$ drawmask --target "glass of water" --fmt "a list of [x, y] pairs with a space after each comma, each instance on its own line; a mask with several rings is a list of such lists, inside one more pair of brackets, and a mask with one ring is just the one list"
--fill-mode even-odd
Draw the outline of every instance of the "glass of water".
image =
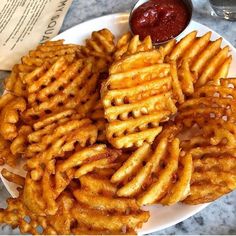
[[216, 14], [218, 16], [225, 19], [230, 20], [236, 20], [236, 0], [209, 0], [210, 3], [212, 8]]

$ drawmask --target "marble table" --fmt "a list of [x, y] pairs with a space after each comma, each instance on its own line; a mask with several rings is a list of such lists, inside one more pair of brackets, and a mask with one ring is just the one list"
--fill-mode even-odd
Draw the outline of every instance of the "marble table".
[[[236, 234], [236, 191], [213, 203], [199, 213], [180, 223], [164, 230], [153, 233], [162, 235], [167, 234], [169, 235], [174, 234], [219, 234], [223, 235], [228, 234]], [[61, 28], [61, 32], [69, 28], [86, 20], [112, 13], [128, 11], [137, 0], [74, 0]], [[193, 0], [194, 6], [194, 10], [193, 19], [210, 27], [219, 33], [232, 43], [236, 48], [236, 22], [232, 22], [219, 19], [211, 15], [211, 10], [206, 0]], [[9, 195], [2, 184], [0, 182], [0, 207], [5, 207], [5, 200]], [[13, 230], [8, 226], [1, 225], [0, 228], [0, 234], [20, 234], [17, 229]], [[0, 72], [0, 81], [8, 74], [5, 72]]]

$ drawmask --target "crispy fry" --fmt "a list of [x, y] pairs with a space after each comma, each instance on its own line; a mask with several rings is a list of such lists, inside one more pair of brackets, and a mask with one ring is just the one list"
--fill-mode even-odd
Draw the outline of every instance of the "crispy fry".
[[112, 184], [111, 184], [109, 180], [105, 179], [102, 179], [96, 176], [89, 175], [85, 175], [80, 177], [80, 181], [83, 188], [87, 188], [90, 192], [93, 192], [97, 194], [110, 195], [115, 195], [116, 191], [117, 191], [116, 187]]
[[7, 164], [12, 167], [15, 167], [17, 163], [18, 159], [18, 156], [13, 154], [12, 153], [10, 149], [10, 145], [11, 145], [10, 141], [6, 140], [0, 135], [0, 165]]
[[[24, 112], [24, 120], [28, 123], [33, 123], [37, 121], [43, 117], [47, 117], [49, 114], [56, 113], [60, 112], [65, 109], [72, 109], [77, 108], [83, 103], [87, 101], [88, 99], [96, 89], [98, 77], [98, 74], [92, 72], [92, 64], [88, 63], [84, 60], [78, 60], [73, 63], [69, 65], [64, 58], [60, 58], [48, 69], [44, 69], [42, 66], [36, 69], [25, 77], [25, 81], [27, 84], [27, 88], [30, 94], [29, 95], [28, 100], [31, 104], [29, 108]], [[30, 82], [35, 78], [37, 80], [32, 83]]]
[[12, 172], [11, 172], [5, 168], [3, 168], [1, 172], [2, 176], [7, 180], [10, 182], [14, 183], [21, 186], [22, 187], [24, 186], [25, 178], [19, 175]]
[[100, 210], [104, 210], [109, 212], [116, 211], [120, 213], [125, 213], [128, 209], [132, 209], [134, 211], [138, 211], [139, 209], [138, 205], [134, 199], [118, 198], [112, 198], [98, 195], [95, 199], [93, 194], [91, 194], [91, 193], [84, 190], [76, 189], [73, 193], [78, 202], [79, 202], [86, 205], [90, 208]]
[[164, 194], [167, 189], [173, 175], [176, 171], [178, 169], [178, 165], [179, 151], [180, 153], [179, 146], [179, 140], [175, 139], [172, 144], [171, 144], [169, 153], [170, 157], [170, 159], [167, 164], [167, 165], [164, 169], [160, 171], [159, 176], [159, 181], [156, 182], [152, 184], [144, 194], [138, 198], [138, 202], [140, 205], [144, 205], [152, 203], [159, 200]]
[[[235, 189], [236, 187], [235, 157], [230, 155], [235, 151], [231, 150], [231, 151], [224, 150], [225, 153], [220, 152], [216, 152], [214, 156], [204, 156], [206, 149], [201, 155], [195, 156], [194, 163], [194, 171], [191, 182], [191, 190], [190, 194], [184, 201], [185, 203], [190, 204], [197, 204], [209, 202], [214, 200], [231, 191]], [[203, 185], [208, 187], [203, 189]], [[211, 151], [208, 155], [212, 155]]]
[[142, 41], [141, 42], [138, 35], [132, 36], [130, 32], [128, 32], [121, 36], [121, 37], [118, 41], [115, 50], [114, 55], [114, 59], [117, 60], [123, 58], [128, 55], [140, 52], [145, 51], [151, 50], [153, 47], [152, 42], [150, 36], [148, 36]]
[[27, 147], [28, 140], [27, 139], [27, 135], [32, 132], [32, 128], [29, 126], [22, 126], [19, 130], [18, 134], [11, 144], [10, 149], [13, 155], [25, 153], [25, 151]]
[[[132, 196], [138, 194], [143, 187], [146, 182], [148, 178], [152, 173], [157, 171], [157, 168], [161, 160], [165, 155], [167, 144], [167, 138], [163, 138], [165, 139], [161, 140], [158, 146], [155, 151], [151, 156], [149, 153], [148, 158], [150, 155], [150, 158], [145, 162], [147, 162], [145, 166], [139, 170], [139, 171], [133, 179], [118, 190], [117, 195], [120, 196]], [[136, 155], [139, 154], [139, 150]]]
[[[189, 94], [193, 94], [193, 87], [199, 87], [205, 85], [209, 81], [214, 79], [227, 77], [231, 60], [231, 56], [228, 56], [229, 50], [228, 46], [222, 49], [221, 48], [222, 39], [220, 38], [214, 41], [210, 41], [211, 35], [211, 31], [202, 36], [197, 37], [197, 32], [193, 31], [180, 40], [178, 43], [172, 41], [165, 46], [160, 48], [160, 50], [165, 57], [165, 61], [176, 61], [177, 63], [178, 69], [182, 67], [178, 73], [180, 77], [183, 69], [183, 63], [186, 63], [186, 59], [189, 63], [189, 67], [187, 75], [189, 85], [190, 86], [186, 87], [186, 80], [181, 79], [181, 86], [184, 93]], [[194, 78], [193, 82], [191, 80]]]
[[130, 156], [127, 160], [115, 173], [112, 177], [111, 180], [112, 183], [121, 182], [130, 177], [136, 172], [138, 171], [138, 170], [141, 166], [143, 162], [151, 153], [151, 149], [149, 144], [145, 143]]
[[23, 112], [26, 108], [26, 103], [24, 99], [20, 97], [16, 97], [15, 99], [11, 101], [1, 110], [0, 117], [1, 122], [0, 127], [0, 133], [4, 138], [8, 140], [12, 140], [17, 136], [18, 132], [16, 124], [18, 123], [20, 119], [19, 114]]
[[177, 181], [177, 183], [173, 184], [174, 185], [170, 187], [170, 192], [169, 190], [167, 194], [161, 201], [161, 203], [165, 205], [171, 205], [183, 200], [184, 199], [189, 195], [190, 189], [190, 183], [192, 175], [193, 170], [192, 157], [190, 153], [185, 156], [181, 158], [180, 162], [182, 165], [182, 169], [179, 169], [177, 173], [177, 174], [179, 178]]
[[127, 215], [108, 215], [100, 211], [87, 209], [80, 206], [77, 206], [72, 209], [72, 214], [75, 219], [79, 222], [88, 226], [88, 227], [92, 227], [96, 229], [100, 229], [112, 231], [122, 231], [122, 229], [125, 225], [127, 228], [127, 230], [136, 228], [144, 222], [148, 220], [149, 216], [150, 215], [146, 212], [135, 213]]
[[108, 121], [106, 132], [106, 135], [110, 143], [117, 148], [125, 147], [126, 148], [135, 146], [139, 147], [145, 142], [152, 143], [161, 130], [158, 123], [167, 121], [170, 115], [176, 113], [176, 108], [172, 96], [172, 90], [171, 92], [173, 78], [171, 74], [170, 64], [158, 64], [157, 62], [161, 57], [161, 53], [155, 50], [142, 52], [128, 56], [123, 59], [118, 61], [112, 65], [109, 71], [110, 75], [107, 81], [103, 84], [101, 94], [105, 111], [105, 117]]

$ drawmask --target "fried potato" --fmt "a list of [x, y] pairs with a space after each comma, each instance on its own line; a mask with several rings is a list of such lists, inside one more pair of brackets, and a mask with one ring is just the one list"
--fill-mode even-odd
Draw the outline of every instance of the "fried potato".
[[174, 204], [184, 199], [188, 196], [190, 189], [190, 182], [192, 175], [192, 171], [193, 167], [191, 154], [185, 155], [180, 157], [179, 139], [175, 138], [180, 131], [180, 127], [174, 126], [170, 126], [164, 130], [157, 139], [157, 144], [155, 150], [152, 150], [149, 144], [145, 143], [130, 156], [114, 174], [111, 178], [111, 182], [118, 184], [119, 188], [116, 194], [121, 197], [134, 197], [138, 199], [138, 204], [142, 206], [143, 205], [155, 203], [160, 203], [166, 205]]
[[[29, 157], [33, 156], [38, 153], [45, 151], [52, 144], [71, 132], [74, 132], [75, 130], [80, 131], [78, 130], [82, 131], [85, 128], [91, 125], [91, 120], [87, 119], [75, 119], [71, 118], [73, 119], [67, 119], [64, 121], [58, 124], [54, 123], [51, 124], [46, 126], [39, 130], [37, 130], [33, 132], [28, 135], [28, 140], [30, 144], [30, 145], [27, 146], [26, 152], [26, 156]], [[96, 138], [96, 136], [94, 136], [94, 140], [85, 139], [84, 141], [81, 137], [80, 146], [85, 146], [87, 141], [95, 142]]]
[[114, 50], [115, 47], [114, 42], [114, 35], [107, 29], [101, 29], [103, 30], [95, 31], [92, 33], [91, 38], [86, 40], [86, 46], [82, 48], [82, 52], [83, 52], [87, 55], [91, 55], [99, 58], [99, 57], [107, 59], [109, 61], [112, 59], [108, 56], [110, 56]]
[[[91, 124], [87, 118], [88, 123], [82, 120], [78, 122], [79, 126], [72, 127], [66, 132], [62, 128], [62, 134], [60, 129], [57, 130], [55, 129], [54, 135], [49, 135], [48, 137], [52, 144], [46, 149], [44, 149], [35, 155], [26, 162], [28, 169], [32, 170], [31, 173], [33, 179], [36, 180], [42, 178], [42, 173], [40, 165], [44, 164], [45, 165], [52, 160], [56, 158], [63, 157], [65, 156], [65, 154], [76, 149], [76, 147], [85, 147], [86, 145], [90, 145], [96, 142], [97, 136], [97, 130], [95, 126]], [[51, 165], [51, 172], [54, 172], [55, 165]], [[43, 148], [45, 148], [43, 142], [41, 142]], [[52, 139], [56, 137], [58, 139]], [[44, 144], [48, 145], [47, 143]]]
[[[232, 58], [228, 55], [229, 51], [229, 47], [227, 46], [222, 49], [221, 47], [222, 39], [220, 38], [214, 41], [210, 41], [211, 35], [211, 31], [202, 36], [197, 37], [197, 32], [193, 31], [183, 38], [177, 43], [175, 41], [171, 41], [164, 46], [160, 50], [168, 62], [168, 60], [177, 62], [178, 67], [187, 60], [189, 64], [188, 76], [189, 77], [188, 81], [190, 86], [193, 87], [193, 85], [199, 87], [206, 84], [208, 81], [213, 80], [217, 78], [223, 78], [227, 77]], [[183, 79], [181, 84], [183, 91], [187, 94], [192, 94], [193, 92], [192, 88], [186, 87], [186, 83]], [[192, 76], [189, 72], [191, 70]], [[194, 78], [196, 79], [191, 79], [191, 77]]]
[[97, 176], [90, 175], [86, 174], [88, 175], [84, 175], [79, 178], [81, 185], [90, 192], [92, 192], [96, 194], [101, 194], [106, 196], [106, 195], [110, 196], [114, 196], [117, 190], [116, 186], [111, 183], [108, 179]]
[[[40, 184], [33, 181], [27, 175], [25, 184], [24, 197], [21, 192], [18, 198], [14, 199], [8, 199], [8, 207], [4, 210], [1, 209], [0, 214], [0, 222], [8, 223], [15, 227], [19, 226], [22, 233], [41, 234], [59, 234], [57, 233], [70, 234], [73, 232], [105, 232], [108, 234], [115, 232], [121, 234], [129, 234], [131, 231], [133, 234], [136, 229], [141, 227], [143, 223], [147, 221], [149, 217], [149, 214], [139, 209], [135, 199], [114, 198], [110, 195], [105, 196], [86, 190], [85, 185], [82, 186], [82, 189], [76, 189], [72, 191], [78, 200], [77, 202], [72, 195], [68, 191], [64, 191], [56, 200], [57, 210], [54, 215], [42, 214], [40, 208], [46, 206], [39, 203], [43, 203], [37, 194], [40, 187]], [[97, 220], [97, 222], [94, 226], [94, 216]], [[108, 227], [107, 220], [111, 221], [111, 223]], [[82, 225], [81, 229], [78, 229], [78, 225]], [[43, 231], [39, 230], [38, 226], [40, 226]], [[92, 180], [96, 182], [96, 177]], [[34, 204], [30, 201], [35, 200]]]
[[79, 168], [75, 171], [74, 176], [75, 178], [79, 178], [84, 175], [88, 173], [93, 171], [96, 168], [102, 169], [104, 168], [108, 168], [114, 160], [118, 157], [119, 153], [119, 152], [115, 150], [109, 149], [103, 144], [99, 144], [101, 145], [96, 145], [85, 148], [79, 151], [74, 153], [73, 155], [69, 157], [63, 162], [57, 166], [56, 171], [60, 172], [64, 172], [70, 169], [75, 167]]
[[21, 97], [16, 97], [12, 100], [1, 110], [0, 117], [1, 122], [0, 127], [0, 133], [4, 138], [8, 140], [12, 140], [17, 136], [18, 132], [17, 127], [17, 123], [19, 122], [20, 118], [20, 113], [22, 113], [26, 108], [26, 104], [25, 100]]
[[87, 209], [83, 207], [79, 206], [76, 206], [76, 207], [72, 209], [72, 214], [75, 219], [83, 224], [93, 228], [98, 229], [108, 230], [112, 232], [114, 231], [118, 231], [122, 232], [122, 228], [126, 227], [127, 230], [126, 233], [129, 233], [129, 230], [135, 229], [142, 225], [142, 223], [147, 221], [149, 217], [149, 215], [147, 212], [133, 213], [126, 215], [109, 215], [105, 214], [100, 211]]
[[[5, 210], [1, 209], [0, 212], [0, 222], [12, 225], [14, 227], [20, 226], [19, 227], [22, 233], [25, 233], [38, 234], [37, 228], [40, 223], [35, 219], [34, 214], [30, 213], [30, 211], [24, 205], [22, 201], [22, 198], [18, 198], [14, 199], [15, 198], [9, 198], [7, 201], [8, 206]], [[27, 216], [31, 216], [31, 222], [29, 223], [23, 219]]]
[[23, 204], [34, 214], [38, 214], [40, 216], [45, 216], [45, 212], [44, 211], [46, 207], [46, 203], [45, 202], [42, 198], [42, 189], [40, 185], [40, 182], [35, 181], [32, 179], [31, 178], [29, 172], [26, 176], [25, 181], [22, 197]]
[[[57, 112], [63, 111], [61, 110], [78, 108], [87, 101], [96, 89], [98, 78], [98, 74], [92, 72], [92, 63], [87, 63], [81, 59], [76, 61], [69, 65], [64, 58], [60, 58], [48, 69], [44, 70], [43, 66], [36, 69], [23, 78], [27, 85], [27, 89], [29, 93], [28, 101], [30, 104], [29, 108], [24, 113], [24, 118], [25, 122], [30, 123], [36, 122], [42, 118]], [[31, 82], [35, 79], [34, 83]]]
[[[32, 70], [31, 71], [37, 67], [38, 67], [42, 66], [45, 62], [50, 64], [54, 64], [59, 58], [63, 56], [68, 62], [72, 62], [76, 56], [76, 53], [80, 51], [81, 46], [73, 44], [64, 44], [64, 40], [59, 40], [55, 41], [49, 41], [44, 43], [40, 45], [34, 50], [30, 51], [28, 55], [23, 57], [22, 58], [22, 64], [23, 65], [28, 66], [32, 68]], [[22, 65], [22, 67], [22, 69], [24, 68]]]
[[[156, 55], [158, 59], [160, 55], [159, 51], [151, 50], [153, 51], [143, 52], [129, 56], [113, 64], [110, 69], [110, 75], [106, 82], [103, 85], [101, 93], [102, 100], [104, 107], [105, 117], [108, 121], [106, 132], [107, 139], [115, 148], [126, 148], [135, 146], [137, 147], [141, 146], [144, 142], [152, 143], [155, 138], [161, 131], [160, 123], [168, 120], [170, 115], [176, 112], [175, 104], [173, 99], [171, 70], [169, 64], [157, 64], [155, 60], [145, 60], [151, 55]], [[134, 64], [136, 67], [132, 68]]]
[[26, 97], [27, 95], [26, 88], [22, 80], [22, 76], [23, 77], [25, 73], [22, 73], [19, 68], [21, 66], [19, 65], [15, 65], [12, 69], [11, 73], [10, 74], [5, 80], [5, 87], [8, 92], [12, 93], [17, 96], [21, 96]]
[[141, 147], [134, 152], [114, 174], [111, 178], [111, 182], [114, 183], [120, 182], [124, 181], [129, 178], [138, 171], [141, 166], [142, 166], [144, 160], [145, 161], [151, 154], [151, 149], [150, 144], [144, 143]]
[[217, 82], [211, 83], [201, 87], [195, 91], [192, 98], [187, 101], [179, 107], [179, 113], [176, 120], [179, 120], [189, 127], [193, 125], [193, 123], [197, 123], [201, 126], [201, 123], [208, 122], [208, 120], [214, 120], [223, 121], [225, 120], [234, 122], [236, 117], [235, 95], [234, 87], [232, 87], [233, 83], [234, 83], [232, 78], [228, 83], [226, 78], [224, 84], [221, 84], [224, 79]]
[[125, 213], [128, 209], [132, 209], [134, 211], [138, 211], [139, 209], [138, 205], [134, 199], [118, 198], [112, 198], [99, 195], [95, 197], [94, 198], [94, 194], [88, 191], [80, 189], [76, 189], [73, 193], [78, 202], [82, 204], [87, 205], [89, 208], [94, 209], [111, 212]]
[[12, 142], [10, 146], [10, 149], [13, 155], [22, 154], [24, 154], [26, 150], [28, 142], [27, 137], [27, 135], [31, 133], [32, 132], [32, 128], [29, 126], [24, 125], [19, 128], [18, 134], [14, 140]]
[[114, 36], [108, 29], [103, 29], [101, 30], [92, 32], [91, 37], [92, 38], [86, 39], [86, 45], [81, 47], [81, 51], [78, 54], [79, 58], [86, 58], [86, 60], [88, 60], [92, 62], [93, 66], [93, 70], [96, 72], [106, 72], [108, 69], [112, 61], [112, 55], [115, 49]]
[[170, 146], [169, 153], [170, 156], [168, 161], [166, 167], [159, 172], [158, 175], [159, 176], [157, 181], [151, 184], [151, 185], [138, 199], [139, 206], [140, 205], [144, 205], [156, 202], [162, 198], [165, 194], [168, 189], [169, 186], [174, 175], [178, 168], [178, 163], [180, 151], [179, 148], [179, 141], [178, 139], [174, 139]]
[[11, 172], [5, 168], [3, 168], [1, 172], [2, 176], [8, 181], [16, 184], [22, 187], [24, 186], [25, 178], [19, 175], [12, 172]]
[[0, 165], [7, 164], [12, 167], [15, 167], [17, 164], [19, 156], [12, 153], [10, 149], [11, 144], [9, 140], [5, 140], [0, 134]]
[[64, 40], [60, 40], [56, 41], [52, 41], [44, 43], [40, 45], [34, 50], [30, 51], [28, 55], [22, 57], [20, 64], [14, 66], [11, 73], [7, 78], [5, 82], [6, 90], [7, 90], [18, 96], [22, 96], [26, 97], [27, 95], [26, 87], [23, 81], [24, 76], [31, 72], [35, 69], [42, 66], [48, 67], [54, 63], [61, 57], [64, 57], [68, 62], [72, 62], [77, 56], [77, 54], [80, 50], [80, 46], [71, 44], [64, 44]]
[[121, 59], [121, 58], [131, 54], [137, 53], [139, 52], [151, 50], [153, 48], [152, 41], [150, 36], [148, 36], [142, 41], [141, 42], [138, 35], [132, 36], [130, 32], [127, 32], [119, 38], [115, 49], [114, 55], [114, 59], [115, 61]]
[[180, 166], [177, 173], [178, 179], [176, 183], [172, 184], [174, 186], [169, 187], [169, 190], [166, 196], [161, 200], [161, 204], [166, 205], [171, 205], [179, 202], [186, 198], [189, 194], [190, 190], [190, 183], [192, 176], [193, 169], [192, 158], [191, 153], [188, 153], [188, 154], [180, 158]]
[[[232, 154], [236, 151], [233, 149], [228, 151], [223, 149], [219, 152], [206, 152], [206, 148], [201, 154], [195, 155], [194, 162], [194, 172], [191, 181], [191, 190], [190, 194], [184, 201], [184, 203], [189, 204], [199, 204], [213, 201], [222, 196], [230, 192], [236, 188], [236, 175], [235, 154], [233, 157]], [[196, 153], [192, 152], [193, 156]]]
[[[82, 185], [81, 189], [76, 189], [72, 191], [74, 195], [79, 204], [76, 207], [74, 212], [72, 209], [72, 214], [76, 219], [79, 222], [83, 224], [87, 227], [94, 229], [107, 230], [111, 232], [118, 232], [122, 233], [123, 232], [125, 226], [125, 231], [124, 233], [128, 233], [140, 227], [149, 218], [149, 214], [147, 212], [141, 211], [135, 199], [119, 198], [114, 198], [110, 195], [105, 196], [98, 193], [91, 192], [90, 190], [86, 189], [82, 181]], [[96, 183], [96, 177], [92, 180]], [[93, 221], [96, 216], [96, 223]], [[110, 222], [108, 227], [108, 221]], [[86, 174], [84, 177], [86, 178]]]

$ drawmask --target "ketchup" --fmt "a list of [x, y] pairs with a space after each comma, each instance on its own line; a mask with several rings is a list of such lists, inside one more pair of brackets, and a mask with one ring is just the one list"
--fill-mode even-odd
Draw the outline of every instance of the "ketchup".
[[166, 41], [177, 36], [184, 30], [188, 23], [190, 18], [190, 14], [188, 8], [182, 0], [151, 0], [141, 5], [136, 9], [133, 12], [130, 20], [131, 28], [134, 34], [138, 34], [142, 40], [147, 36], [150, 35], [154, 43], [158, 43]]

